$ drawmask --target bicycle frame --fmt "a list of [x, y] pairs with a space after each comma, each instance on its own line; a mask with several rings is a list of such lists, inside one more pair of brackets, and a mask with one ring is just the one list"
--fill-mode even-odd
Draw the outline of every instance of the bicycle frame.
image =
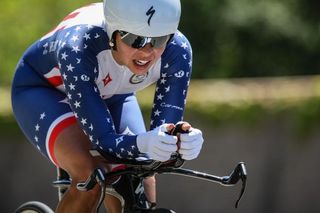
[[[101, 195], [97, 209], [98, 210], [103, 201], [105, 193], [106, 184], [106, 180], [116, 177], [127, 175], [135, 176], [141, 178], [153, 175], [154, 174], [169, 174], [180, 175], [188, 177], [195, 178], [211, 182], [218, 183], [224, 186], [232, 186], [238, 183], [240, 179], [242, 182], [242, 187], [238, 198], [235, 204], [235, 208], [237, 208], [240, 200], [245, 190], [247, 177], [247, 173], [245, 165], [243, 162], [238, 163], [234, 170], [227, 176], [218, 176], [181, 167], [184, 161], [178, 156], [173, 156], [169, 161], [165, 162], [159, 162], [151, 160], [135, 161], [130, 160], [125, 162], [126, 168], [115, 171], [108, 172], [106, 173], [103, 169], [97, 168], [87, 180], [83, 182], [77, 184], [77, 188], [82, 191], [87, 191], [93, 188], [98, 183], [101, 187]], [[61, 199], [63, 194], [69, 186], [70, 182], [68, 174], [62, 169], [58, 168], [58, 176], [57, 181], [53, 181], [53, 185], [58, 188], [59, 194], [59, 199]], [[97, 153], [93, 154], [97, 156]], [[92, 151], [95, 152], [96, 150]]]
[[[174, 153], [168, 161], [164, 162], [155, 161], [151, 159], [144, 157], [132, 160], [126, 159], [124, 161], [106, 154], [98, 149], [93, 148], [90, 152], [92, 156], [101, 156], [107, 160], [110, 164], [117, 164], [117, 163], [126, 165], [126, 167], [117, 171], [105, 172], [104, 169], [99, 168], [95, 169], [85, 182], [77, 183], [77, 189], [83, 191], [87, 191], [93, 188], [97, 184], [99, 184], [101, 189], [101, 194], [97, 208], [98, 211], [104, 199], [107, 185], [106, 180], [112, 179], [112, 178], [126, 175], [135, 176], [141, 178], [147, 177], [156, 174], [164, 174], [162, 173], [180, 175], [196, 178], [207, 181], [219, 183], [225, 186], [235, 185], [240, 179], [242, 182], [242, 186], [240, 194], [235, 204], [235, 208], [237, 208], [246, 186], [247, 173], [244, 162], [240, 162], [229, 176], [217, 176], [193, 170], [182, 168], [184, 161], [178, 152]], [[60, 200], [67, 188], [67, 186], [70, 182], [68, 174], [61, 169], [58, 169], [58, 180], [54, 182], [54, 186], [58, 187], [59, 195]], [[175, 126], [168, 134], [173, 135], [177, 135], [181, 133], [185, 133], [189, 132], [183, 128], [184, 122], [179, 122]], [[134, 204], [138, 203], [135, 199]], [[132, 189], [132, 181], [130, 185]]]

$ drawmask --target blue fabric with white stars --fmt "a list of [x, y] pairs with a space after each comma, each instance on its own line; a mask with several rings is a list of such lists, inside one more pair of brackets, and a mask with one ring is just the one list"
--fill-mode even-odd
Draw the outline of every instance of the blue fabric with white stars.
[[[105, 101], [97, 84], [100, 68], [98, 56], [103, 51], [110, 50], [108, 36], [103, 25], [99, 26], [78, 23], [71, 26], [57, 30], [49, 36], [35, 42], [26, 52], [20, 62], [28, 64], [37, 75], [21, 77], [16, 77], [13, 83], [13, 87], [25, 86], [37, 88], [39, 79], [52, 90], [59, 91], [74, 114], [79, 124], [92, 143], [97, 145], [103, 150], [119, 158], [136, 158], [140, 153], [137, 148], [136, 139], [136, 135], [133, 135], [116, 132], [112, 117], [117, 116], [111, 114], [105, 103]], [[186, 101], [186, 97], [191, 75], [192, 59], [192, 52], [190, 44], [183, 34], [178, 31], [167, 45], [166, 49], [161, 57], [160, 74], [156, 82], [156, 89], [152, 108], [150, 130], [164, 123], [175, 123], [183, 119], [183, 115]], [[30, 126], [34, 126], [42, 131], [48, 131], [48, 129], [40, 128], [30, 118]], [[31, 102], [42, 101], [33, 96], [28, 99]], [[22, 76], [23, 68], [19, 67], [16, 75]], [[28, 130], [24, 130], [25, 134], [31, 134], [27, 137], [33, 139], [32, 133]], [[21, 115], [16, 116], [18, 123]], [[120, 85], [119, 87], [128, 87], [128, 85]], [[32, 115], [37, 118], [41, 115]], [[45, 113], [40, 108], [39, 112]], [[40, 143], [38, 137], [36, 143]], [[11, 98], [15, 99], [15, 95]]]

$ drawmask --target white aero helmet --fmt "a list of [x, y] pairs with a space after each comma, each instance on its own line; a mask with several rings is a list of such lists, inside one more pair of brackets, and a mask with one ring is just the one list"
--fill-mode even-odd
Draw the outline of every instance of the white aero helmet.
[[158, 37], [176, 33], [178, 26], [180, 18], [181, 10], [180, 0], [104, 0], [104, 14], [106, 21], [107, 29], [107, 33], [110, 39], [115, 31], [125, 31], [137, 35], [147, 37]]

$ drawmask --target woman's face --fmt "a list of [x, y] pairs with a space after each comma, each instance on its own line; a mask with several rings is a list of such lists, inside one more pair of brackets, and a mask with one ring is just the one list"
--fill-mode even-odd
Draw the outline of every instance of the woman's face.
[[158, 48], [154, 48], [149, 44], [148, 44], [144, 47], [140, 49], [133, 48], [124, 43], [121, 39], [121, 37], [119, 33], [117, 31], [116, 36], [116, 50], [112, 50], [112, 54], [116, 62], [120, 65], [124, 65], [128, 67], [134, 74], [138, 74], [138, 75], [147, 73], [149, 69], [161, 56], [165, 49], [166, 45], [161, 46], [163, 47]]

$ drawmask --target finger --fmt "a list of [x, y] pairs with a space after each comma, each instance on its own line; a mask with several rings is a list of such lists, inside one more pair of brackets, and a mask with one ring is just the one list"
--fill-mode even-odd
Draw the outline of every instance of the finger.
[[193, 141], [183, 142], [185, 141], [181, 142], [180, 147], [180, 149], [193, 149], [197, 147], [201, 147], [203, 142], [203, 141], [202, 137], [201, 139], [198, 139]]
[[200, 153], [201, 147], [196, 148], [191, 150], [189, 149], [180, 149], [179, 152], [180, 154], [185, 155], [193, 155], [195, 153]]
[[161, 155], [157, 153], [151, 153], [150, 152], [149, 157], [155, 160], [163, 162], [169, 160], [171, 155]]
[[201, 137], [202, 139], [202, 134], [201, 130], [193, 128], [191, 128], [189, 133], [184, 133], [180, 135], [180, 140], [184, 142], [191, 141], [195, 140], [196, 139]]
[[195, 154], [187, 155], [182, 155], [182, 157], [181, 155], [182, 159], [187, 160], [192, 160], [198, 157], [199, 153], [193, 153]]
[[163, 132], [161, 132], [158, 137], [159, 141], [160, 141], [167, 144], [176, 144], [178, 140], [177, 136], [175, 136], [169, 135]]
[[200, 153], [200, 150], [197, 151], [184, 153], [185, 154], [180, 153], [182, 158], [183, 159], [187, 160], [191, 160], [197, 158]]
[[170, 123], [166, 124], [162, 124], [159, 129], [161, 132], [169, 132], [174, 128], [174, 124]]
[[168, 152], [166, 153], [170, 152], [171, 153], [176, 151], [177, 150], [177, 146], [178, 145], [174, 144], [158, 143], [156, 145], [155, 143], [154, 149], [155, 147], [155, 151], [159, 151]]
[[183, 131], [189, 131], [191, 127], [191, 125], [187, 122], [183, 122], [182, 126], [181, 127]]

